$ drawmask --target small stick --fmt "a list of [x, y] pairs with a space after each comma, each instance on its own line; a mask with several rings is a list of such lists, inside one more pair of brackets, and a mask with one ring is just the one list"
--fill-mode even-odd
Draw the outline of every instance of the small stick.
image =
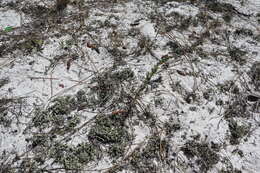
[[45, 77], [30, 77], [30, 76], [28, 77], [32, 80], [35, 79], [39, 80], [37, 79], [41, 79], [45, 80], [43, 79], [49, 80], [50, 79], [55, 80], [59, 80], [59, 78], [55, 78], [49, 77], [51, 78]]
[[52, 72], [50, 75], [50, 83], [51, 87], [50, 85], [51, 89], [51, 98], [53, 95], [53, 87], [52, 76]]

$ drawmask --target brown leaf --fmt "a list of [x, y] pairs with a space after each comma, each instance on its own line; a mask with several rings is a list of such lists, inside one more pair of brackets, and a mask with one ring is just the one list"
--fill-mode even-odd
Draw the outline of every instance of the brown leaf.
[[180, 75], [185, 76], [187, 75], [185, 72], [178, 70], [175, 71]]
[[64, 84], [59, 84], [59, 87], [64, 88], [65, 87]]

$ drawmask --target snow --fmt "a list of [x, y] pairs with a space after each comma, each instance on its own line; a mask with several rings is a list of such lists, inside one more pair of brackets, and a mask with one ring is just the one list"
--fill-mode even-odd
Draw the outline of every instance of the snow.
[[[14, 55], [17, 57], [8, 56], [0, 58], [0, 79], [8, 77], [11, 82], [1, 87], [0, 96], [10, 98], [25, 97], [29, 108], [25, 111], [29, 117], [33, 109], [33, 105], [47, 105], [54, 97], [65, 95], [74, 94], [80, 89], [91, 88], [90, 80], [93, 76], [92, 72], [96, 70], [100, 73], [113, 66], [115, 61], [105, 48], [113, 46], [110, 39], [111, 33], [127, 35], [132, 23], [139, 23], [134, 28], [140, 31], [141, 36], [148, 38], [155, 43], [154, 53], [156, 58], [148, 53], [140, 56], [132, 55], [123, 59], [134, 72], [140, 84], [162, 56], [171, 53], [164, 44], [168, 41], [177, 41], [183, 46], [190, 46], [189, 35], [193, 31], [198, 34], [205, 29], [201, 27], [192, 27], [185, 33], [173, 29], [168, 35], [161, 35], [157, 29], [161, 27], [144, 14], [152, 10], [153, 5], [147, 6], [142, 1], [134, 0], [105, 9], [99, 8], [91, 8], [89, 18], [84, 21], [86, 26], [97, 27], [101, 25], [99, 32], [91, 31], [92, 36], [100, 41], [99, 53], [86, 45], [95, 41], [87, 34], [79, 46], [83, 47], [81, 53], [77, 46], [72, 46], [69, 52], [63, 50], [61, 44], [73, 38], [67, 34], [59, 38], [50, 38], [43, 44], [43, 48], [40, 53], [33, 53], [29, 55]], [[246, 56], [247, 64], [241, 67], [226, 59], [226, 55], [218, 56], [213, 60], [203, 57], [199, 57], [197, 62], [189, 63], [193, 60], [186, 57], [181, 59], [177, 64], [165, 71], [160, 68], [163, 81], [155, 90], [149, 83], [146, 95], [138, 101], [143, 103], [142, 107], [149, 107], [152, 111], [161, 126], [171, 118], [180, 122], [181, 129], [175, 132], [171, 139], [173, 148], [178, 151], [185, 142], [197, 135], [201, 136], [201, 141], [209, 143], [213, 142], [225, 145], [219, 153], [223, 158], [227, 157], [235, 168], [247, 172], [257, 173], [260, 169], [260, 142], [259, 113], [254, 115], [256, 120], [242, 120], [250, 122], [255, 129], [247, 139], [236, 146], [228, 145], [227, 134], [229, 130], [228, 122], [223, 119], [224, 106], [218, 106], [214, 103], [219, 99], [230, 101], [230, 94], [218, 93], [216, 85], [223, 84], [227, 81], [234, 81], [241, 87], [239, 80], [242, 75], [246, 76], [246, 72], [252, 63], [260, 61], [260, 51], [259, 42], [246, 37], [237, 39], [232, 37], [232, 45], [250, 52]], [[7, 130], [0, 125], [0, 154], [4, 151], [13, 151], [21, 154], [27, 150], [27, 143], [25, 139], [32, 134], [23, 134], [26, 124], [30, 121], [30, 117], [19, 128], [18, 132], [12, 133], [16, 127]], [[0, 9], [0, 27], [2, 31], [7, 27], [19, 28], [23, 25], [20, 13], [13, 10]], [[173, 2], [171, 7], [168, 2], [167, 10], [164, 15], [169, 17], [173, 12], [187, 17], [196, 15], [200, 12], [199, 8], [189, 4]], [[132, 126], [135, 137], [129, 153], [153, 135], [151, 129], [141, 122], [140, 124]], [[253, 30], [254, 35], [260, 34], [258, 26], [236, 17], [232, 22], [232, 32], [237, 28], [247, 28]], [[138, 45], [137, 38], [128, 36], [121, 39], [122, 45], [115, 48], [126, 47], [125, 53], [133, 52]], [[241, 12], [255, 14], [260, 10], [260, 1], [249, 0], [245, 2], [245, 6], [240, 8]], [[224, 52], [228, 48], [224, 45], [216, 45], [209, 41], [200, 47], [207, 52], [215, 51]], [[93, 172], [108, 168], [113, 164], [109, 158], [104, 158], [93, 168]], [[183, 95], [193, 92], [195, 86], [198, 96], [192, 103], [186, 103]], [[203, 94], [210, 85], [214, 85], [213, 90], [214, 99], [210, 101], [203, 98]], [[74, 52], [83, 56], [72, 62], [68, 71], [67, 63]], [[179, 82], [182, 87], [182, 92], [174, 91], [171, 86], [172, 82]], [[51, 66], [52, 59], [60, 55], [65, 57], [54, 66]], [[209, 172], [216, 172], [226, 165], [219, 163]], [[243, 158], [232, 152], [237, 148], [243, 150]], [[229, 0], [224, 2], [230, 3], [238, 7], [242, 5], [237, 1]], [[161, 106], [156, 107], [154, 101], [160, 97], [162, 101]], [[74, 138], [73, 145], [77, 144], [85, 138], [83, 137]], [[95, 113], [86, 113], [88, 119], [94, 118]], [[107, 22], [114, 27], [107, 29], [103, 24]], [[182, 75], [175, 72], [179, 70], [183, 71], [189, 75]], [[161, 6], [159, 11], [164, 12], [166, 7]], [[201, 73], [194, 77], [193, 73]], [[74, 8], [68, 8], [73, 12]], [[114, 40], [116, 45], [118, 40]], [[182, 138], [186, 134], [186, 139]], [[65, 51], [68, 55], [64, 56]], [[178, 115], [174, 114], [177, 110]], [[145, 6], [143, 10], [139, 9]]]
[[21, 18], [20, 14], [15, 11], [16, 10], [11, 10], [5, 11], [0, 9], [0, 26], [1, 30], [6, 27], [10, 26], [13, 27], [17, 27], [21, 26]]
[[143, 21], [142, 21], [140, 25], [140, 30], [144, 36], [148, 37], [152, 39], [153, 38], [155, 38], [156, 34], [155, 30], [152, 23], [147, 22]]

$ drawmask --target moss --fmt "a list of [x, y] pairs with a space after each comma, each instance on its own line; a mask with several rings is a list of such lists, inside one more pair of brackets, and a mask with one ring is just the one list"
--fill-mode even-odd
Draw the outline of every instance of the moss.
[[44, 134], [40, 134], [41, 133], [37, 134], [34, 134], [31, 138], [27, 138], [26, 141], [27, 142], [31, 144], [29, 145], [31, 149], [34, 149], [36, 147], [48, 147], [52, 138], [51, 133], [50, 135], [46, 134], [42, 133]]
[[65, 96], [63, 97], [58, 97], [56, 98], [51, 102], [55, 103], [50, 107], [48, 108], [48, 112], [50, 112], [54, 115], [67, 115], [71, 113], [73, 111], [77, 109], [77, 103], [75, 98], [71, 96]]
[[93, 87], [91, 92], [93, 92], [96, 96], [97, 97], [92, 97], [92, 99], [91, 101], [93, 105], [103, 106], [112, 98], [114, 94], [115, 86], [112, 82], [108, 80], [104, 80], [104, 78], [100, 78], [99, 76], [97, 83], [98, 84], [94, 87]]
[[228, 81], [224, 81], [224, 83], [218, 83], [217, 86], [220, 92], [229, 93], [229, 92], [235, 94], [239, 94], [239, 92], [240, 92], [238, 87], [233, 80], [226, 80]]
[[173, 50], [171, 51], [176, 51], [177, 54], [180, 54], [181, 52], [179, 43], [174, 41], [171, 41], [167, 42], [166, 46], [168, 46]]
[[193, 141], [187, 141], [181, 149], [186, 156], [186, 157], [190, 159], [195, 157], [196, 155], [196, 163], [200, 166], [200, 170], [203, 172], [206, 172], [211, 169], [214, 165], [218, 163], [220, 159], [219, 155], [206, 143], [200, 143]]
[[103, 106], [116, 97], [117, 97], [116, 94], [119, 94], [122, 82], [128, 82], [129, 80], [133, 80], [134, 76], [134, 72], [129, 68], [125, 68], [118, 70], [115, 67], [114, 69], [110, 69], [106, 71], [92, 79], [92, 83], [96, 84], [91, 88], [91, 90], [88, 94], [90, 99], [89, 101], [92, 107]]
[[40, 173], [44, 171], [40, 168], [39, 162], [38, 164], [35, 160], [28, 158], [25, 159], [24, 158], [22, 162], [21, 162], [20, 166], [17, 171], [14, 172], [24, 172], [33, 173], [31, 172]]
[[33, 17], [36, 17], [38, 19], [42, 18], [42, 17], [50, 12], [50, 8], [37, 4], [32, 4], [34, 5], [28, 4], [24, 6], [21, 9], [22, 12]]
[[98, 115], [96, 118], [95, 123], [91, 128], [89, 132], [88, 137], [89, 141], [95, 144], [100, 146], [101, 145], [107, 149], [107, 153], [113, 161], [123, 156], [125, 149], [130, 141], [131, 139], [130, 135], [127, 128], [125, 124], [126, 118], [126, 114], [122, 113], [124, 114], [119, 114], [113, 115], [115, 114], [107, 115]]
[[134, 77], [134, 73], [130, 68], [126, 68], [120, 71], [117, 71], [111, 74], [111, 79], [122, 82], [133, 78]]
[[232, 48], [228, 50], [230, 56], [232, 61], [236, 61], [237, 62], [241, 65], [244, 65], [246, 63], [246, 59], [243, 57], [248, 53], [245, 51], [240, 50], [242, 49], [236, 48]]
[[6, 98], [0, 98], [0, 106], [4, 106], [10, 103], [14, 102], [14, 99]]
[[222, 17], [225, 22], [230, 23], [233, 17], [230, 13], [224, 13]]
[[9, 83], [9, 81], [10, 83], [9, 78], [3, 78], [1, 79], [0, 80], [0, 88]]
[[200, 11], [196, 16], [196, 21], [200, 23], [202, 25], [206, 25], [210, 20], [214, 20], [213, 19], [210, 15], [207, 15], [209, 14], [203, 11]]
[[52, 131], [53, 133], [62, 134], [71, 130], [75, 128], [80, 122], [80, 115], [78, 114], [71, 115], [71, 112], [78, 109], [78, 108], [83, 105], [80, 104], [82, 100], [81, 101], [78, 95], [78, 101], [75, 97], [69, 96], [62, 96], [64, 97], [59, 97], [55, 99], [52, 101], [52, 105], [45, 109], [39, 108], [35, 109], [34, 116], [32, 120], [33, 126], [39, 128], [45, 128], [52, 127]]
[[224, 13], [228, 12], [229, 13], [234, 11], [234, 6], [231, 4], [227, 3], [223, 3], [215, 1], [211, 1], [211, 2], [206, 3], [206, 7], [213, 12], [220, 13]]
[[109, 158], [118, 159], [120, 157], [122, 157], [125, 151], [125, 145], [115, 144], [111, 145], [108, 147], [108, 155], [111, 157]]
[[160, 137], [156, 135], [155, 135], [149, 138], [146, 146], [142, 150], [140, 149], [136, 150], [131, 159], [128, 166], [129, 166], [129, 169], [139, 172], [152, 172], [156, 173], [158, 170], [158, 166], [155, 162], [159, 162], [167, 157], [169, 148], [169, 145], [167, 141], [165, 140], [160, 139]]
[[251, 114], [249, 111], [248, 106], [248, 105], [245, 99], [237, 97], [235, 97], [233, 102], [229, 104], [224, 113], [224, 118], [227, 119], [236, 117], [249, 118]]
[[62, 165], [66, 169], [76, 169], [83, 168], [87, 164], [92, 161], [95, 161], [98, 157], [98, 150], [92, 145], [87, 143], [83, 143], [79, 144], [76, 146], [69, 146], [65, 144], [56, 143], [54, 146], [54, 147], [51, 148], [50, 157], [54, 159], [54, 162]]
[[188, 18], [183, 19], [181, 22], [179, 27], [177, 27], [181, 30], [187, 30], [192, 23], [193, 21], [192, 22], [192, 17], [188, 17]]
[[[15, 107], [18, 102], [19, 104], [20, 99], [16, 100], [17, 99], [5, 98], [0, 98], [0, 125], [2, 125], [2, 126], [7, 128], [11, 127], [11, 125], [14, 119], [12, 116], [12, 114], [10, 110], [14, 108], [14, 105]], [[17, 116], [16, 118], [18, 118]]]
[[[76, 113], [72, 114], [72, 111], [78, 110], [83, 105], [87, 104], [87, 98], [85, 93], [82, 89], [73, 96], [64, 96], [55, 98], [51, 103], [50, 106], [45, 109], [39, 107], [35, 110], [33, 119], [32, 120], [32, 127], [36, 128], [39, 131], [32, 138], [28, 138], [27, 141], [32, 149], [35, 150], [35, 156], [40, 155], [45, 157], [44, 160], [49, 159], [54, 159], [55, 164], [62, 165], [61, 169], [80, 169], [90, 162], [95, 160], [98, 156], [98, 150], [92, 144], [86, 143], [81, 143], [76, 146], [67, 144], [62, 144], [58, 137], [65, 137], [66, 134], [71, 134], [80, 123], [81, 119], [81, 115]], [[43, 130], [46, 133], [42, 133]]]
[[225, 168], [223, 168], [218, 172], [223, 173], [242, 173], [242, 171], [241, 171], [236, 168], [234, 168], [233, 164], [231, 163], [233, 162], [231, 162], [229, 157], [223, 157], [222, 161], [221, 161], [225, 166]]
[[229, 121], [229, 128], [231, 136], [230, 137], [230, 144], [232, 145], [236, 145], [240, 143], [241, 138], [243, 138], [245, 136], [249, 133], [249, 126], [243, 125], [238, 125], [238, 124], [235, 120], [231, 119]]
[[203, 98], [209, 101], [213, 101], [214, 97], [214, 90], [212, 89], [206, 89], [203, 93]]
[[71, 49], [73, 45], [77, 45], [76, 41], [72, 39], [67, 39], [69, 40], [62, 41], [58, 44], [60, 44], [60, 48], [66, 50], [67, 50]]
[[249, 37], [253, 36], [253, 34], [252, 30], [244, 28], [239, 28], [240, 29], [236, 29], [234, 32], [235, 35], [238, 36], [249, 36]]
[[181, 127], [180, 123], [176, 122], [174, 122], [174, 121], [170, 119], [169, 121], [165, 122], [164, 126], [166, 134], [166, 136], [171, 136], [169, 137], [173, 136], [173, 133], [181, 129]]
[[92, 80], [97, 85], [90, 89], [90, 94], [82, 90], [78, 91], [74, 96], [64, 96], [55, 98], [47, 108], [39, 108], [35, 110], [33, 119], [32, 120], [32, 127], [34, 127], [40, 131], [49, 131], [47, 132], [53, 136], [49, 136], [39, 135], [27, 140], [29, 141], [33, 149], [37, 146], [37, 150], [42, 149], [42, 154], [47, 149], [49, 153], [48, 158], [53, 158], [57, 164], [62, 165], [62, 168], [67, 169], [79, 169], [92, 160], [98, 157], [97, 148], [101, 148], [106, 150], [105, 152], [113, 161], [123, 156], [126, 147], [131, 137], [125, 124], [128, 114], [125, 112], [117, 114], [103, 115], [99, 115], [95, 117], [94, 125], [88, 129], [88, 138], [90, 143], [81, 144], [78, 146], [67, 145], [56, 142], [57, 137], [63, 137], [67, 134], [73, 132], [82, 119], [80, 114], [71, 113], [74, 111], [79, 111], [91, 106], [95, 107], [91, 99], [92, 95], [91, 94], [99, 96], [95, 101], [100, 106], [100, 101], [104, 101], [108, 97], [113, 98], [113, 94], [120, 83], [130, 80], [135, 76], [130, 68], [125, 68], [121, 70], [114, 70], [103, 73]]
[[142, 113], [139, 117], [138, 115], [139, 120], [143, 121], [144, 123], [150, 127], [154, 127], [156, 123], [156, 120], [155, 116], [149, 111], [147, 110], [143, 112], [143, 115]]
[[102, 144], [110, 144], [123, 143], [129, 141], [130, 137], [128, 136], [130, 136], [124, 124], [125, 124], [126, 117], [122, 115], [116, 115], [110, 114], [112, 115], [99, 115], [96, 120], [95, 123], [95, 124], [91, 129], [88, 135], [88, 138], [92, 141], [97, 141]]
[[9, 116], [8, 118], [8, 112], [7, 108], [4, 108], [0, 107], [0, 112], [1, 110], [0, 115], [0, 125], [3, 125], [5, 127], [11, 127], [12, 120]]
[[43, 42], [43, 40], [39, 38], [30, 38], [30, 39], [23, 41], [25, 42], [20, 43], [20, 48], [26, 52], [27, 53], [32, 53], [33, 51], [37, 52], [42, 50]]
[[258, 62], [257, 62], [253, 64], [250, 70], [249, 75], [253, 84], [255, 89], [258, 91], [260, 91], [260, 63]]

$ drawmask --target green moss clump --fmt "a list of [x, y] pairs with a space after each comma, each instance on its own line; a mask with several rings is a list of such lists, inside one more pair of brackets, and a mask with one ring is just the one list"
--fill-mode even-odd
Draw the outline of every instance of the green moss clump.
[[56, 143], [51, 149], [50, 154], [50, 158], [53, 158], [55, 163], [57, 163], [63, 165], [64, 169], [76, 169], [83, 168], [87, 164], [92, 161], [96, 160], [98, 157], [98, 150], [92, 145], [87, 143], [83, 143], [79, 144], [76, 146], [69, 146], [64, 144]]
[[226, 3], [216, 2], [212, 1], [214, 2], [208, 2], [206, 5], [207, 8], [212, 11], [217, 13], [221, 13], [230, 12], [234, 11], [234, 6], [232, 4]]
[[43, 40], [39, 38], [31, 38], [21, 43], [19, 44], [21, 45], [19, 45], [21, 49], [25, 51], [27, 53], [37, 52], [42, 50], [43, 48], [42, 49], [43, 44]]
[[238, 117], [244, 118], [248, 118], [252, 115], [251, 114], [249, 110], [248, 105], [245, 99], [239, 98], [235, 98], [233, 102], [229, 104], [227, 108], [224, 113], [224, 118], [228, 120], [231, 118]]
[[50, 107], [48, 108], [48, 112], [50, 112], [54, 115], [67, 115], [71, 113], [72, 111], [76, 110], [77, 106], [77, 103], [75, 98], [71, 96], [66, 96], [62, 97], [59, 97], [54, 99], [53, 102], [54, 104]]
[[104, 147], [108, 149], [108, 154], [112, 159], [116, 159], [123, 156], [126, 147], [131, 138], [126, 126], [125, 125], [126, 116], [121, 114], [114, 115], [110, 114], [112, 115], [99, 115], [96, 120], [94, 125], [92, 126], [88, 135], [88, 139], [93, 143], [97, 143], [95, 144], [106, 146]]
[[128, 82], [128, 81], [133, 79], [134, 77], [134, 72], [129, 68], [126, 68], [118, 70], [114, 69], [110, 69], [106, 71], [92, 79], [92, 83], [96, 84], [91, 89], [88, 95], [90, 99], [89, 100], [91, 107], [95, 108], [97, 107], [101, 107], [108, 103], [110, 101], [117, 98], [118, 94], [120, 94], [120, 89], [122, 82]]
[[60, 135], [65, 133], [71, 130], [75, 127], [80, 123], [80, 116], [77, 114], [72, 115], [71, 112], [76, 110], [81, 106], [83, 106], [79, 103], [82, 103], [79, 98], [78, 101], [75, 97], [69, 96], [65, 96], [63, 97], [59, 97], [53, 100], [52, 105], [49, 107], [45, 109], [37, 108], [35, 111], [34, 116], [32, 120], [32, 124], [33, 126], [41, 129], [48, 128], [52, 127], [52, 133], [60, 134]]
[[130, 140], [129, 134], [125, 126], [124, 126], [126, 118], [124, 115], [114, 115], [110, 114], [112, 115], [101, 115], [96, 119], [95, 124], [91, 129], [90, 132], [88, 136], [91, 141], [95, 140], [103, 144], [109, 144], [122, 143]]
[[124, 81], [129, 80], [127, 79], [132, 79], [134, 77], [134, 73], [130, 68], [126, 68], [121, 71], [117, 71], [111, 74], [111, 78], [117, 81], [123, 82]]
[[230, 13], [224, 13], [222, 17], [223, 19], [226, 23], [230, 23], [233, 17]]
[[202, 172], [206, 172], [219, 162], [220, 158], [219, 156], [208, 144], [204, 143], [199, 143], [195, 141], [187, 141], [183, 147], [181, 147], [181, 151], [188, 157], [186, 158], [194, 158], [195, 156], [197, 157], [196, 162], [200, 167], [200, 169]]
[[229, 128], [231, 136], [230, 137], [230, 144], [232, 145], [236, 145], [240, 143], [241, 138], [243, 138], [245, 136], [249, 133], [249, 128], [250, 130], [249, 126], [243, 125], [238, 125], [236, 121], [232, 119], [230, 119], [229, 122]]
[[241, 65], [244, 65], [246, 63], [246, 59], [243, 57], [248, 53], [245, 51], [243, 51], [238, 48], [232, 48], [228, 50], [230, 56], [232, 61], [236, 61], [237, 62]]

